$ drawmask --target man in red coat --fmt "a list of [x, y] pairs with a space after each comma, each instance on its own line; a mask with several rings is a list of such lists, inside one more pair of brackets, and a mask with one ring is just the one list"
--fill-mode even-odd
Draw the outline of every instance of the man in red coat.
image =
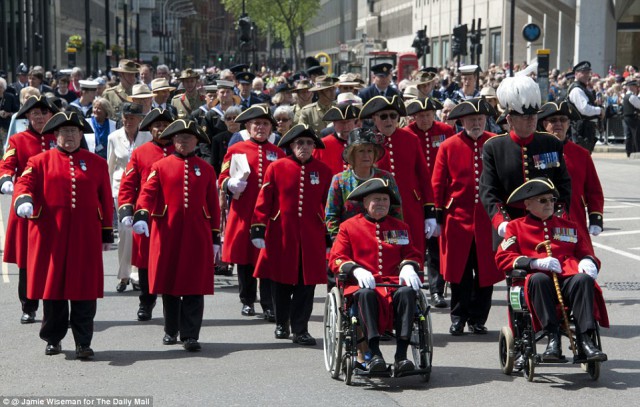
[[[155, 108], [148, 113], [140, 124], [139, 131], [150, 131], [153, 137], [152, 141], [144, 144], [134, 150], [120, 182], [118, 197], [118, 214], [120, 221], [127, 227], [131, 227], [133, 223], [133, 217], [136, 204], [139, 194], [151, 171], [151, 166], [157, 161], [173, 153], [174, 148], [170, 140], [160, 139], [160, 135], [175, 118], [169, 110]], [[152, 311], [156, 304], [157, 294], [149, 294], [148, 266], [149, 237], [133, 233], [132, 264], [138, 268], [140, 286], [139, 305], [137, 315], [138, 321], [149, 321], [152, 317]]]
[[[268, 107], [264, 105], [253, 105], [236, 117], [236, 122], [245, 123], [250, 139], [232, 145], [225, 155], [219, 180], [220, 189], [232, 196], [229, 206], [229, 213], [224, 231], [224, 242], [222, 250], [222, 262], [236, 264], [238, 276], [239, 294], [242, 305], [241, 316], [255, 316], [254, 303], [256, 299], [258, 281], [253, 275], [259, 252], [253, 245], [250, 238], [251, 220], [259, 192], [263, 185], [266, 171], [273, 162], [285, 156], [284, 152], [268, 140], [275, 122]], [[260, 282], [260, 301], [263, 311], [263, 318], [271, 322], [275, 322], [270, 279], [262, 278]], [[245, 155], [251, 171], [246, 179], [231, 177], [230, 170], [235, 155]]]
[[[201, 347], [198, 341], [204, 310], [204, 295], [213, 294], [214, 280], [214, 261], [220, 254], [220, 234], [219, 229], [220, 215], [217, 192], [215, 171], [211, 165], [194, 154], [198, 142], [210, 143], [208, 138], [195, 122], [178, 119], [171, 124], [162, 132], [161, 139], [172, 139], [176, 152], [152, 165], [150, 174], [139, 195], [133, 226], [134, 233], [150, 235], [149, 254], [149, 292], [162, 295], [165, 321], [163, 344], [170, 345], [177, 343], [178, 332], [185, 348], [189, 352], [199, 351]], [[150, 229], [147, 224], [150, 220], [154, 221]]]
[[484, 99], [478, 98], [465, 101], [455, 107], [449, 117], [460, 121], [464, 130], [442, 143], [437, 156], [432, 179], [438, 222], [442, 229], [440, 246], [442, 267], [444, 278], [451, 283], [451, 321], [450, 334], [455, 335], [462, 335], [467, 322], [471, 333], [484, 334], [488, 331], [485, 325], [491, 306], [491, 300], [494, 284], [504, 279], [504, 275], [497, 270], [494, 259], [495, 253], [492, 248], [492, 226], [490, 220], [479, 199], [479, 178], [482, 171], [482, 151], [484, 143], [495, 134], [484, 131], [488, 115], [493, 115], [493, 109]]
[[[406, 356], [415, 315], [416, 303], [415, 291], [420, 290], [422, 283], [417, 273], [421, 268], [419, 261], [420, 255], [411, 243], [411, 235], [407, 224], [388, 215], [390, 205], [401, 203], [388, 182], [379, 178], [373, 178], [363, 183], [351, 192], [348, 200], [363, 201], [366, 213], [357, 215], [347, 220], [341, 225], [331, 250], [329, 263], [332, 271], [337, 274], [342, 272], [358, 282], [358, 286], [347, 286], [344, 291], [345, 295], [353, 294], [353, 299], [358, 311], [369, 347], [373, 355], [366, 368], [371, 372], [385, 371], [387, 367], [379, 347], [380, 335], [395, 328], [397, 341], [394, 368], [396, 373], [413, 370], [415, 366]], [[395, 289], [376, 287], [376, 283], [406, 284], [406, 287]]]
[[607, 361], [607, 355], [597, 348], [590, 337], [596, 326], [596, 319], [604, 328], [609, 326], [607, 313], [601, 290], [596, 283], [601, 262], [596, 258], [589, 242], [582, 239], [574, 222], [554, 216], [554, 203], [558, 198], [559, 194], [548, 178], [534, 178], [515, 190], [508, 199], [509, 204], [524, 202], [528, 215], [510, 222], [507, 226], [504, 240], [501, 244], [496, 255], [497, 266], [504, 274], [513, 269], [521, 269], [529, 272], [525, 285], [525, 296], [528, 308], [532, 310], [534, 317], [534, 327], [541, 327], [549, 335], [549, 343], [543, 355], [543, 360], [555, 360], [561, 358], [560, 327], [556, 309], [557, 299], [552, 274], [557, 272], [560, 287], [565, 305], [572, 309], [578, 338], [579, 352], [588, 361]]
[[[548, 102], [542, 106], [538, 119], [544, 130], [555, 135], [564, 145], [563, 152], [565, 161], [571, 180], [571, 211], [568, 217], [578, 225], [581, 238], [590, 242], [590, 234], [596, 236], [603, 231], [603, 217], [604, 197], [601, 184], [595, 166], [588, 150], [571, 141], [567, 134], [571, 120], [579, 120], [579, 115], [574, 112], [567, 102], [556, 103]], [[589, 220], [589, 225], [587, 225], [587, 215]], [[587, 213], [585, 217], [585, 208]]]
[[261, 249], [255, 269], [255, 277], [271, 279], [276, 321], [275, 338], [288, 339], [291, 329], [294, 343], [307, 346], [314, 346], [317, 341], [308, 333], [308, 323], [312, 310], [315, 284], [327, 284], [326, 263], [326, 251], [328, 236], [324, 223], [324, 209], [332, 176], [328, 166], [312, 157], [313, 148], [325, 148], [321, 140], [309, 126], [300, 124], [291, 128], [280, 141], [278, 147], [291, 149], [292, 154], [271, 164], [266, 172], [264, 182], [259, 194], [251, 224], [251, 237], [253, 245]]
[[406, 115], [406, 110], [399, 97], [395, 96], [390, 99], [382, 96], [375, 96], [369, 100], [360, 113], [360, 120], [371, 118], [376, 129], [385, 136], [385, 144], [386, 154], [377, 162], [377, 166], [382, 169], [391, 172], [395, 178], [401, 195], [403, 216], [410, 228], [412, 242], [421, 255], [421, 264], [423, 264], [426, 247], [426, 240], [437, 234], [433, 196], [431, 185], [431, 173], [427, 165], [418, 137], [406, 130], [398, 128], [399, 118]]
[[[437, 99], [429, 97], [411, 100], [406, 106], [407, 114], [413, 117], [414, 121], [404, 128], [406, 130], [416, 135], [421, 142], [422, 150], [425, 155], [427, 166], [433, 175], [433, 173], [436, 157], [439, 147], [444, 140], [452, 136], [455, 132], [453, 128], [447, 124], [435, 120], [435, 114], [437, 110], [441, 110], [444, 106]], [[427, 261], [428, 277], [432, 302], [436, 308], [447, 308], [447, 303], [444, 297], [444, 289], [445, 281], [442, 275], [440, 266], [439, 245], [439, 241], [437, 237], [431, 237], [427, 242]]]
[[[28, 158], [55, 147], [55, 136], [51, 133], [43, 133], [43, 129], [48, 120], [58, 111], [44, 96], [30, 96], [16, 115], [17, 119], [27, 118], [29, 122], [29, 128], [23, 132], [16, 134], [9, 138], [8, 147], [4, 155], [0, 170], [0, 193], [5, 194], [13, 194], [15, 180], [16, 184], [27, 165]], [[16, 216], [14, 212], [10, 210], [6, 233], [3, 262], [17, 264], [19, 269], [18, 294], [21, 304], [23, 313], [20, 321], [24, 324], [35, 322], [35, 315], [39, 301], [27, 298], [27, 269], [28, 224], [26, 220]]]
[[313, 153], [313, 157], [325, 163], [332, 171], [334, 175], [344, 171], [348, 168], [348, 164], [343, 159], [343, 152], [347, 145], [348, 136], [350, 131], [360, 126], [360, 122], [358, 116], [360, 112], [359, 108], [348, 102], [344, 102], [330, 108], [325, 114], [321, 120], [333, 123], [333, 132], [321, 139], [326, 148], [322, 149], [315, 149]]
[[30, 247], [27, 265], [27, 297], [34, 299], [43, 299], [43, 319], [39, 336], [48, 343], [44, 354], [54, 355], [61, 353], [61, 343], [70, 325], [76, 345], [76, 358], [91, 358], [94, 354], [91, 345], [97, 298], [102, 298], [104, 280], [102, 250], [108, 250], [113, 240], [112, 220], [113, 216], [113, 203], [106, 160], [79, 147], [84, 134], [92, 130], [78, 114], [61, 112], [54, 115], [47, 123], [42, 132], [55, 134], [57, 148], [30, 158], [24, 171], [16, 186], [15, 212], [18, 216], [29, 219], [28, 234]]

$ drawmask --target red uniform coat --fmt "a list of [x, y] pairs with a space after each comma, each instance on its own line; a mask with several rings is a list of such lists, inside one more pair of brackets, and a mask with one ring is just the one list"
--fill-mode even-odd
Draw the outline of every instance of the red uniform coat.
[[420, 130], [415, 121], [403, 128], [417, 136], [420, 141], [422, 148], [429, 170], [433, 172], [437, 153], [440, 146], [445, 140], [455, 134], [454, 128], [445, 123], [434, 121], [432, 127], [426, 132]]
[[248, 140], [232, 145], [225, 155], [219, 180], [220, 190], [226, 190], [227, 183], [230, 178], [229, 169], [233, 154], [246, 154], [251, 171], [247, 180], [247, 187], [238, 199], [231, 199], [228, 217], [224, 232], [225, 240], [222, 250], [222, 258], [224, 262], [243, 265], [255, 265], [260, 251], [251, 243], [250, 233], [251, 229], [251, 220], [259, 192], [262, 187], [266, 170], [274, 161], [285, 156], [282, 150], [270, 142], [258, 143], [252, 139]]
[[[8, 147], [4, 155], [3, 161], [0, 167], [0, 186], [8, 181], [13, 181], [14, 177], [16, 183], [26, 167], [28, 159], [31, 157], [55, 147], [55, 136], [52, 134], [47, 134], [41, 135], [32, 130], [25, 131], [14, 135], [9, 138]], [[9, 216], [5, 238], [3, 261], [7, 263], [14, 263], [20, 268], [27, 268], [27, 262], [28, 230], [28, 221], [17, 216], [13, 211], [9, 211]], [[14, 194], [12, 200], [12, 206], [13, 206], [16, 194]]]
[[325, 149], [314, 149], [313, 153], [313, 157], [325, 163], [331, 170], [334, 175], [348, 169], [348, 164], [343, 159], [342, 154], [347, 145], [347, 141], [340, 138], [335, 134], [330, 134], [330, 135], [323, 137], [322, 140], [325, 145]]
[[[560, 279], [579, 273], [578, 262], [586, 257], [592, 259], [600, 270], [600, 261], [595, 257], [591, 243], [580, 238], [576, 224], [569, 220], [553, 216], [543, 221], [531, 215], [510, 221], [507, 226], [504, 240], [498, 249], [496, 256], [496, 263], [501, 273], [506, 273], [515, 268], [520, 268], [522, 264], [527, 264], [527, 258], [539, 258], [548, 257], [544, 248], [536, 249], [537, 244], [550, 239], [552, 256], [558, 259], [562, 267], [562, 273], [558, 275]], [[604, 328], [609, 326], [608, 316], [601, 290], [596, 282], [594, 313], [595, 318]], [[527, 295], [528, 284], [525, 284], [525, 294], [529, 309], [533, 310]], [[551, 276], [551, 272], [536, 270], [530, 270], [536, 272], [543, 272]], [[539, 322], [535, 328], [539, 330]]]
[[[410, 264], [418, 271], [422, 265], [419, 253], [412, 244], [408, 224], [389, 216], [377, 221], [363, 214], [359, 214], [343, 222], [330, 252], [329, 268], [336, 274], [343, 272], [350, 274], [355, 267], [361, 267], [371, 272], [377, 283], [386, 283], [399, 284], [399, 272], [403, 265]], [[380, 332], [391, 331], [393, 327], [392, 295], [395, 289], [376, 286], [375, 290], [378, 296], [379, 312], [378, 320]], [[345, 296], [358, 290], [357, 284], [345, 288]]]
[[446, 281], [458, 284], [462, 279], [473, 242], [475, 241], [478, 266], [479, 283], [481, 287], [488, 287], [504, 279], [505, 275], [497, 270], [494, 259], [495, 255], [492, 246], [492, 227], [490, 219], [479, 198], [479, 178], [482, 171], [482, 150], [484, 142], [495, 135], [486, 131], [475, 141], [463, 131], [444, 141], [439, 148], [432, 177], [432, 182], [435, 199], [435, 205], [438, 212], [442, 211], [440, 246], [441, 270]]
[[586, 209], [590, 220], [590, 223], [602, 227], [603, 223], [603, 217], [604, 197], [599, 178], [590, 154], [586, 149], [568, 140], [564, 145], [564, 156], [567, 169], [571, 178], [571, 202], [570, 206], [572, 209], [569, 213], [569, 219], [575, 222], [578, 226], [581, 238], [591, 242], [584, 210]]
[[94, 300], [103, 296], [103, 275], [102, 242], [112, 242], [113, 201], [106, 160], [82, 148], [71, 154], [56, 148], [31, 158], [15, 189], [15, 208], [24, 202], [32, 202], [34, 209], [32, 218], [28, 221], [29, 257], [27, 263], [27, 296], [31, 299], [62, 300]]
[[288, 156], [271, 164], [266, 173], [264, 183], [258, 197], [252, 221], [251, 238], [264, 236], [266, 248], [260, 251], [254, 275], [259, 278], [267, 278], [279, 283], [293, 285], [297, 284], [301, 260], [305, 285], [326, 284], [327, 280], [326, 269], [326, 254], [327, 234], [324, 221], [324, 209], [332, 176], [331, 170], [324, 163], [312, 158], [303, 164], [293, 157]]
[[411, 240], [423, 259], [426, 248], [426, 240], [424, 230], [424, 221], [426, 217], [434, 217], [433, 209], [434, 205], [433, 194], [431, 184], [431, 173], [426, 163], [425, 157], [422, 153], [420, 142], [417, 136], [403, 129], [398, 128], [391, 136], [385, 138], [385, 144], [386, 154], [377, 162], [377, 166], [382, 169], [391, 172], [397, 183], [401, 195], [403, 216], [411, 231]]
[[217, 194], [215, 169], [203, 159], [192, 155], [185, 158], [175, 153], [152, 165], [150, 174], [140, 193], [137, 204], [137, 210], [134, 220], [151, 218], [149, 260], [149, 292], [157, 294], [167, 294], [175, 296], [213, 294], [214, 267], [213, 248], [214, 239], [219, 237], [220, 212]]
[[[118, 197], [118, 202], [119, 206], [118, 210], [120, 221], [125, 216], [133, 216], [136, 204], [139, 194], [151, 171], [151, 166], [156, 162], [174, 153], [174, 146], [170, 144], [163, 146], [153, 141], [144, 144], [132, 151], [131, 158], [121, 179]], [[149, 238], [144, 235], [134, 234], [133, 239], [132, 257], [131, 264], [139, 268], [148, 269], [149, 247]]]

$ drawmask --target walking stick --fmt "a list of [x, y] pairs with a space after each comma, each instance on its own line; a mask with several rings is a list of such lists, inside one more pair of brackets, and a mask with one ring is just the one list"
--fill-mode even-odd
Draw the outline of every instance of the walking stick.
[[[564, 323], [564, 327], [568, 337], [569, 337], [571, 349], [575, 357], [577, 355], [576, 348], [573, 336], [570, 328], [568, 315], [565, 309], [564, 302], [561, 291], [557, 274], [558, 273], [552, 272], [554, 284], [559, 303], [562, 313]], [[551, 246], [551, 240], [545, 240], [537, 245], [535, 249], [537, 251], [539, 251], [540, 247], [544, 246], [546, 253], [548, 257], [552, 257]]]

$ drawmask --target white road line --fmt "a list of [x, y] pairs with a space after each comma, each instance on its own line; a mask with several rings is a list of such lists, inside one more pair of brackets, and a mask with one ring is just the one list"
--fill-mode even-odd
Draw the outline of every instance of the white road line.
[[639, 261], [640, 261], [640, 255], [637, 255], [630, 253], [608, 246], [593, 242], [593, 246], [598, 248], [601, 249], [609, 251], [620, 255], [626, 257]]
[[[0, 243], [4, 249], [5, 229], [2, 213], [2, 208], [0, 203]], [[0, 262], [2, 262], [2, 277], [3, 283], [9, 283], [8, 266], [7, 264], [0, 259]]]
[[605, 232], [600, 234], [599, 236], [605, 237], [614, 236], [627, 235], [636, 234], [640, 234], [640, 230], [632, 230], [634, 231], [630, 231], [610, 232]]
[[640, 220], [640, 217], [628, 217], [626, 218], [605, 218], [605, 222], [626, 221], [635, 220]]
[[640, 250], [640, 247], [631, 247], [633, 248], [629, 248], [629, 250]]
[[605, 210], [614, 209], [618, 209], [633, 208], [633, 206], [627, 205], [605, 205], [604, 208]]

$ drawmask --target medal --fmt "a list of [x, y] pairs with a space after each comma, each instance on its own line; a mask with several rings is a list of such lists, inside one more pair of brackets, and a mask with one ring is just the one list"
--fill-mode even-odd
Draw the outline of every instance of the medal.
[[87, 167], [85, 162], [84, 160], [80, 160], [79, 165], [80, 163], [80, 169], [81, 167], [82, 171], [87, 171]]
[[313, 185], [317, 185], [320, 183], [319, 176], [319, 172], [313, 171], [311, 172], [310, 173], [310, 183]]
[[198, 165], [194, 165], [194, 169], [195, 173], [196, 176], [200, 176], [201, 174], [201, 173], [200, 169]]
[[266, 159], [269, 161], [274, 161], [277, 159], [277, 155], [276, 152], [272, 151], [267, 151], [266, 154]]

